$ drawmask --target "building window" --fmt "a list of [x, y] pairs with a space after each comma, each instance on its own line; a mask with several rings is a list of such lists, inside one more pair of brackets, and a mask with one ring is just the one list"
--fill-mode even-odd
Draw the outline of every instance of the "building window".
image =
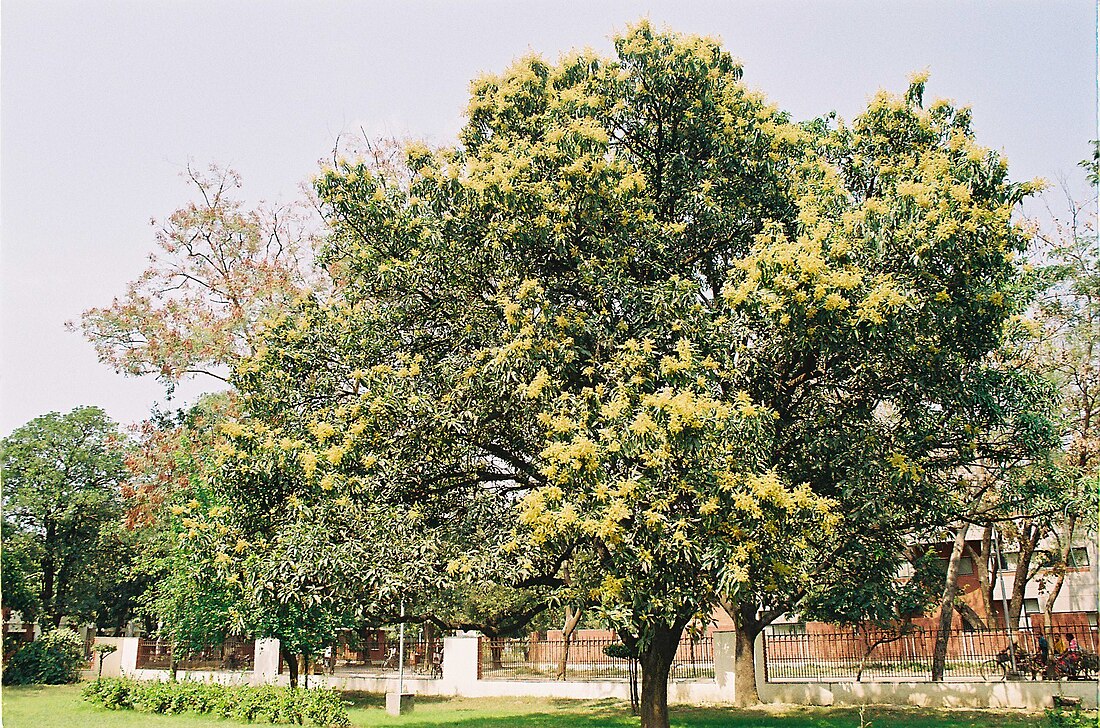
[[[960, 557], [958, 565], [958, 575], [972, 575], [974, 572], [974, 563], [972, 557]], [[938, 568], [942, 573], [946, 573], [949, 567], [949, 559], [938, 558], [936, 561]]]
[[1041, 607], [1037, 598], [1025, 598], [1023, 606], [1026, 614], [1036, 614], [1041, 611]]
[[1087, 548], [1083, 547], [1075, 547], [1070, 550], [1069, 557], [1069, 562], [1068, 566], [1072, 568], [1081, 568], [1089, 566], [1089, 557]]
[[805, 623], [793, 623], [791, 624], [776, 624], [771, 626], [772, 633], [775, 635], [801, 635], [806, 634], [806, 627]]
[[1000, 561], [1000, 569], [1013, 570], [1017, 567], [1019, 560], [1019, 552], [1003, 552]]

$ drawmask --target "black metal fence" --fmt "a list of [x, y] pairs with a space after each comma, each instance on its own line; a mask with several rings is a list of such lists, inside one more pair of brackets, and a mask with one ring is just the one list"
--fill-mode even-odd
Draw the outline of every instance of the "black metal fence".
[[[479, 644], [478, 679], [493, 680], [559, 680], [576, 681], [627, 680], [631, 677], [630, 658], [623, 656], [622, 643], [613, 638], [574, 639], [569, 642], [567, 654], [565, 641], [540, 639], [536, 636], [525, 638], [481, 638]], [[714, 680], [714, 651], [712, 637], [681, 640], [669, 675], [672, 680]]]
[[[793, 634], [764, 634], [765, 675], [769, 682], [884, 679], [930, 681], [936, 632], [927, 628], [900, 632], [856, 630]], [[1056, 657], [1043, 661], [1038, 649], [1038, 634], [1028, 629], [1017, 631], [1001, 630], [977, 631], [953, 630], [948, 635], [944, 676], [945, 680], [1003, 680], [1014, 668], [1025, 677], [1040, 679], [1053, 673], [1048, 667]], [[1076, 632], [1081, 668], [1087, 668], [1094, 663], [1097, 646], [1097, 631]], [[1076, 669], [1055, 676], [1088, 677], [1088, 669]], [[1015, 662], [1008, 649], [1016, 638], [1018, 643]]]
[[[219, 645], [210, 645], [196, 651], [187, 653], [180, 661], [178, 666], [179, 670], [252, 671], [254, 666], [254, 640], [250, 638], [231, 637]], [[170, 669], [172, 658], [172, 646], [168, 640], [141, 638], [138, 642], [136, 668], [141, 669]]]
[[[402, 660], [399, 639], [380, 631], [356, 640], [354, 644], [342, 643], [338, 645], [330, 662], [325, 666], [330, 674], [350, 676], [392, 676], [398, 672]], [[442, 677], [442, 662], [443, 646], [442, 639], [437, 637], [406, 636], [404, 647], [404, 672], [416, 678], [438, 679]]]

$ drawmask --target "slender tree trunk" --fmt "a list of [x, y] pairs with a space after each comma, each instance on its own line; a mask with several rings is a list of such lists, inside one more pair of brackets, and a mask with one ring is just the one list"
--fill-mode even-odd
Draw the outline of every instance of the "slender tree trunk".
[[633, 655], [628, 658], [629, 690], [631, 706], [633, 715], [640, 715], [640, 704], [638, 678], [639, 666], [638, 659]]
[[884, 630], [879, 638], [873, 640], [870, 632], [864, 633], [864, 644], [866, 648], [860, 660], [857, 671], [856, 682], [861, 682], [863, 673], [868, 659], [875, 649], [884, 644], [889, 644], [897, 641], [905, 637], [910, 631], [910, 624], [907, 622], [900, 625], [896, 631], [892, 632]]
[[683, 629], [683, 625], [668, 627], [657, 627], [651, 641], [639, 655], [639, 660], [641, 667], [641, 699], [640, 712], [642, 728], [669, 728], [668, 697], [668, 682], [669, 674]]
[[1051, 643], [1053, 642], [1053, 626], [1052, 613], [1055, 602], [1059, 595], [1065, 580], [1066, 570], [1072, 547], [1072, 541], [1077, 519], [1076, 514], [1069, 514], [1066, 520], [1064, 541], [1059, 553], [1060, 561], [1057, 576], [1044, 605], [1044, 632]]
[[40, 564], [42, 572], [42, 585], [39, 596], [43, 615], [47, 620], [52, 622], [56, 616], [59, 624], [60, 616], [57, 612], [54, 597], [56, 566], [52, 557], [48, 555], [42, 558]]
[[563, 646], [560, 660], [558, 666], [556, 677], [559, 680], [565, 680], [570, 648], [573, 636], [579, 623], [580, 618], [583, 611], [581, 608], [574, 609], [571, 605], [566, 605], [565, 610], [565, 622], [563, 626]]
[[1032, 523], [1027, 522], [1022, 530], [1019, 541], [1020, 549], [1018, 560], [1015, 568], [1012, 591], [1009, 603], [1009, 614], [1007, 618], [1010, 630], [1014, 633], [1018, 633], [1020, 617], [1023, 610], [1026, 586], [1029, 580], [1031, 565], [1040, 535], [1040, 529]]
[[287, 666], [290, 684], [291, 689], [298, 687], [298, 661], [297, 656], [285, 649], [280, 649], [281, 655]]
[[966, 548], [974, 564], [974, 571], [979, 583], [979, 591], [982, 601], [980, 617], [982, 621], [981, 627], [985, 628], [990, 625], [994, 624], [994, 593], [993, 586], [999, 565], [991, 559], [993, 525], [988, 525], [983, 528], [980, 550], [977, 551], [967, 543]]
[[503, 669], [503, 655], [504, 643], [501, 637], [492, 636], [489, 638], [490, 644], [490, 650], [491, 668], [495, 670], [499, 670]]
[[942, 681], [944, 676], [948, 643], [954, 612], [954, 602], [958, 589], [958, 570], [965, 544], [967, 525], [963, 523], [957, 527], [946, 574], [944, 590], [939, 607], [939, 616], [933, 652], [932, 669], [932, 681]]
[[170, 659], [169, 663], [170, 679], [172, 682], [176, 682], [180, 663], [180, 646], [178, 642], [174, 641], [170, 643]]
[[54, 628], [59, 628], [62, 621], [65, 615], [64, 608], [69, 582], [69, 576], [66, 569], [63, 567], [58, 569], [55, 578], [55, 586], [53, 598], [54, 610], [50, 620]]

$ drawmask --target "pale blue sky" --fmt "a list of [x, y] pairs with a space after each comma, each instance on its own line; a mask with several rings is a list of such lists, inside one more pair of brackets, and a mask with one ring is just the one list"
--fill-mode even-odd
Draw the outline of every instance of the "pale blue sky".
[[[95, 403], [125, 423], [141, 419], [163, 392], [153, 380], [123, 378], [97, 362], [92, 347], [62, 325], [90, 306], [108, 304], [141, 269], [154, 240], [149, 218], [167, 216], [189, 193], [177, 174], [189, 161], [229, 163], [241, 171], [249, 197], [286, 200], [329, 152], [336, 137], [359, 129], [449, 142], [459, 128], [469, 80], [480, 72], [499, 70], [530, 49], [551, 57], [578, 45], [610, 52], [609, 36], [642, 16], [681, 31], [717, 35], [745, 66], [745, 80], [801, 120], [833, 110], [850, 119], [879, 87], [902, 91], [910, 71], [931, 70], [926, 98], [946, 97], [972, 105], [980, 142], [1006, 152], [1014, 177], [1079, 178], [1075, 165], [1096, 135], [1096, 4], [1088, 0], [865, 2], [562, 2], [276, 2], [3, 0], [0, 14], [0, 435], [41, 413]], [[181, 387], [174, 404], [187, 403], [205, 384]]]

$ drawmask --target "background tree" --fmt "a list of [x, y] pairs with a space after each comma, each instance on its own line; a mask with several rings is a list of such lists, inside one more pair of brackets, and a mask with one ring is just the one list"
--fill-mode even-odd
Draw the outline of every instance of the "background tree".
[[20, 612], [24, 621], [34, 622], [40, 609], [40, 585], [37, 573], [37, 568], [40, 558], [35, 540], [5, 519], [0, 524], [2, 531], [2, 549], [0, 549], [0, 571], [3, 575], [2, 606], [4, 610], [11, 610]]
[[33, 562], [37, 596], [36, 611], [47, 624], [57, 627], [63, 618], [92, 619], [101, 605], [102, 593], [95, 577], [114, 558], [108, 537], [121, 514], [120, 485], [124, 478], [124, 440], [115, 424], [97, 407], [82, 407], [63, 415], [54, 412], [35, 418], [0, 441], [0, 465], [4, 473], [3, 507], [6, 537], [17, 548], [23, 545], [27, 560]]
[[205, 374], [224, 381], [239, 358], [254, 351], [258, 321], [285, 306], [305, 289], [320, 282], [312, 266], [312, 221], [309, 207], [302, 202], [282, 207], [262, 205], [250, 210], [234, 195], [241, 183], [236, 171], [213, 166], [203, 171], [189, 167], [185, 176], [196, 187], [197, 199], [172, 214], [159, 228], [155, 239], [160, 252], [149, 255], [150, 267], [128, 287], [126, 294], [106, 307], [89, 309], [82, 316], [80, 328], [95, 346], [101, 359], [119, 372], [132, 375], [153, 374], [170, 386], [191, 374]]
[[126, 509], [125, 525], [130, 539], [140, 544], [139, 556], [131, 566], [132, 579], [146, 586], [141, 596], [141, 612], [157, 635], [172, 645], [170, 670], [174, 674], [185, 655], [225, 641], [231, 630], [230, 610], [240, 604], [230, 587], [211, 577], [202, 567], [202, 560], [210, 555], [193, 553], [187, 546], [187, 538], [192, 529], [192, 515], [218, 506], [209, 481], [218, 436], [217, 425], [235, 413], [235, 398], [230, 394], [205, 396], [189, 410], [172, 413], [155, 412], [153, 417], [137, 427], [137, 443], [127, 460], [129, 478], [123, 487]]
[[[1100, 489], [1100, 246], [1096, 238], [1096, 214], [1100, 142], [1093, 141], [1093, 157], [1080, 163], [1091, 186], [1091, 195], [1084, 201], [1076, 201], [1063, 183], [1068, 214], [1051, 217], [1051, 225], [1039, 227], [1039, 248], [1036, 252], [1041, 276], [1048, 287], [1040, 298], [1030, 324], [1036, 329], [1033, 345], [1024, 353], [1051, 378], [1061, 395], [1060, 403], [1069, 439], [1061, 459], [1066, 500], [1060, 519], [1051, 529], [1057, 537], [1056, 548], [1045, 557], [1046, 564], [1053, 570], [1054, 580], [1043, 605], [1045, 628], [1049, 633], [1052, 628], [1052, 609], [1064, 582], [1065, 570], [1069, 568], [1072, 545], [1080, 523], [1096, 512], [1096, 499]], [[1096, 524], [1087, 524], [1087, 528], [1094, 530]]]

